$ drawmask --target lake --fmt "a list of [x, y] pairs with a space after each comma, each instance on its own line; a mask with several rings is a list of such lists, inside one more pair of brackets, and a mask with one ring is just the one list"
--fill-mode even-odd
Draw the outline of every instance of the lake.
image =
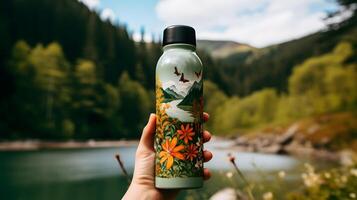
[[[128, 171], [132, 174], [134, 163], [134, 158], [136, 146], [128, 147], [87, 149], [56, 150], [52, 150], [8, 152], [0, 152], [0, 199], [53, 200], [72, 199], [83, 199], [87, 200], [96, 199], [121, 199], [127, 188], [127, 182], [125, 178], [122, 174], [114, 157], [115, 154], [119, 153]], [[249, 180], [268, 183], [267, 188], [274, 190], [269, 182], [277, 177], [276, 173], [283, 169], [287, 174], [286, 178], [289, 184], [275, 188], [282, 191], [291, 187], [296, 187], [299, 183], [300, 175], [304, 161], [287, 156], [279, 155], [270, 155], [255, 153], [234, 153], [239, 167], [247, 176]], [[200, 198], [206, 199], [215, 192], [224, 187], [237, 187], [240, 183], [237, 176], [234, 172], [232, 166], [227, 159], [228, 150], [223, 150], [220, 148], [229, 144], [229, 141], [214, 141], [204, 146], [213, 152], [214, 158], [204, 166], [209, 168], [213, 171], [213, 176], [209, 181], [205, 182], [204, 188], [197, 190], [188, 190], [181, 192], [179, 199]], [[228, 177], [226, 172], [233, 172], [233, 177]]]

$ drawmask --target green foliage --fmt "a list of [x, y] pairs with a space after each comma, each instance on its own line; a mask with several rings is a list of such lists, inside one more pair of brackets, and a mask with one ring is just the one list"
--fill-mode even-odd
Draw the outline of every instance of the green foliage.
[[222, 102], [222, 105], [218, 107], [215, 115], [215, 119], [211, 121], [213, 121], [213, 125], [212, 131], [217, 134], [226, 134], [239, 127], [236, 124], [235, 116], [239, 110], [238, 103], [239, 105], [240, 99], [237, 97], [232, 97], [230, 98], [224, 102]]
[[[6, 63], [8, 57], [12, 47], [18, 40], [22, 39], [33, 45], [40, 43], [46, 45], [54, 41], [58, 42], [62, 47], [63, 51], [70, 62], [74, 62], [79, 58], [83, 58], [94, 61], [101, 76], [107, 82], [115, 84], [119, 75], [124, 70], [133, 71], [137, 58], [135, 44], [124, 24], [113, 25], [108, 21], [102, 21], [96, 12], [90, 10], [83, 4], [77, 1], [71, 0], [51, 1], [53, 0], [41, 0], [34, 2], [18, 0], [1, 2], [2, 12], [0, 18], [1, 25], [0, 34], [5, 42], [0, 43], [0, 64]], [[14, 22], [14, 19], [22, 19], [21, 22]]]
[[[0, 44], [0, 72], [2, 76], [0, 87], [1, 91], [0, 106], [1, 113], [12, 113], [8, 115], [0, 114], [0, 126], [1, 138], [21, 138], [25, 137], [36, 138], [61, 139], [74, 138], [78, 139], [95, 138], [108, 138], [137, 137], [148, 114], [153, 108], [149, 102], [154, 102], [154, 95], [146, 91], [154, 88], [155, 66], [161, 51], [160, 41], [154, 40], [150, 43], [141, 42], [136, 44], [125, 24], [113, 24], [109, 21], [102, 21], [99, 15], [94, 11], [89, 10], [83, 3], [71, 0], [54, 1], [50, 0], [41, 0], [34, 2], [15, 0], [0, 2], [2, 10], [0, 17], [0, 34], [3, 40]], [[131, 78], [128, 84], [118, 85], [118, 78], [126, 71]], [[14, 19], [23, 19], [15, 24]], [[133, 88], [132, 92], [123, 87]], [[131, 117], [126, 118], [126, 114]]]
[[[131, 32], [127, 30], [126, 25], [121, 23], [113, 24], [109, 21], [102, 21], [96, 12], [90, 10], [80, 2], [72, 0], [55, 1], [51, 0], [39, 0], [35, 2], [21, 0], [1, 1], [2, 11], [0, 17], [0, 35], [3, 40], [0, 44], [0, 66], [6, 64], [9, 60], [12, 48], [17, 41], [21, 39], [26, 41], [32, 46], [38, 43], [46, 45], [56, 40], [61, 45], [68, 60], [72, 63], [81, 58], [93, 61], [96, 66], [98, 75], [107, 83], [116, 85], [118, 78], [123, 71], [127, 71], [131, 77], [148, 89], [154, 89], [154, 78], [156, 62], [161, 53], [159, 41], [153, 39], [152, 43], [135, 42], [132, 37]], [[260, 49], [254, 49], [240, 52], [218, 61], [214, 60], [208, 53], [199, 51], [198, 53], [205, 67], [204, 73], [205, 79], [213, 82], [227, 94], [245, 96], [257, 91], [269, 87], [274, 88], [279, 92], [287, 92], [288, 78], [292, 72], [293, 67], [310, 57], [320, 55], [329, 51], [343, 38], [356, 44], [355, 13], [343, 27], [310, 35], [299, 39]], [[7, 84], [0, 85], [4, 88], [12, 88], [12, 81], [3, 81]], [[339, 1], [342, 5], [353, 6], [349, 3]], [[0, 73], [8, 75], [4, 70], [0, 67]], [[22, 19], [21, 22], [14, 23], [14, 19]], [[7, 75], [5, 80], [12, 79]], [[142, 35], [146, 34], [142, 29]]]
[[19, 41], [14, 47], [8, 69], [15, 78], [15, 93], [12, 95], [8, 112], [12, 112], [5, 120], [7, 127], [12, 133], [4, 137], [11, 138], [24, 137], [54, 139], [66, 139], [75, 138], [79, 139], [92, 138], [105, 138], [138, 137], [148, 114], [152, 109], [153, 98], [140, 83], [131, 79], [126, 71], [122, 74], [117, 87], [103, 81], [100, 76], [100, 71], [95, 63], [89, 60], [81, 59], [74, 66], [67, 61], [59, 44], [53, 42], [47, 46], [38, 45], [32, 49], [25, 41]]
[[205, 81], [203, 85], [204, 89], [203, 90], [204, 108], [205, 112], [209, 113], [211, 117], [211, 118], [205, 125], [206, 129], [212, 130], [214, 122], [218, 119], [217, 116], [220, 113], [218, 108], [226, 101], [228, 97], [219, 89], [217, 85], [216, 85], [210, 81]]
[[93, 62], [86, 60], [80, 60], [76, 66], [73, 77], [74, 89], [71, 113], [73, 111], [77, 137], [81, 138], [92, 137], [100, 138], [111, 137], [118, 137], [118, 130], [112, 121], [118, 111], [120, 99], [116, 88], [98, 79], [96, 67]]
[[265, 89], [261, 91], [256, 92], [251, 95], [241, 99], [234, 97], [225, 102], [219, 109], [219, 111], [216, 116], [217, 120], [215, 121], [214, 128], [218, 132], [228, 132], [239, 128], [243, 128], [252, 127], [261, 124], [267, 123], [273, 121], [276, 108], [277, 108], [278, 97], [276, 91], [273, 89]]
[[[259, 49], [254, 49], [242, 52], [238, 52], [230, 55], [215, 62], [217, 68], [211, 70], [206, 76], [216, 84], [229, 95], [236, 95], [243, 96], [250, 95], [251, 93], [268, 87], [275, 88], [279, 93], [288, 91], [288, 81], [289, 77], [292, 73], [294, 68], [308, 58], [318, 56], [330, 52], [340, 41], [347, 41], [355, 47], [357, 43], [356, 36], [356, 15], [350, 21], [352, 22], [340, 29], [333, 29], [323, 32], [318, 32], [298, 39]], [[357, 55], [355, 51], [353, 56], [349, 59], [356, 61]]]
[[12, 97], [13, 111], [17, 119], [8, 118], [10, 126], [14, 126], [15, 132], [21, 133], [27, 131], [35, 133], [34, 137], [56, 137], [57, 133], [61, 131], [62, 118], [66, 115], [66, 107], [71, 99], [70, 94], [68, 74], [69, 76], [69, 64], [66, 60], [60, 46], [56, 43], [52, 43], [45, 47], [38, 45], [32, 49], [23, 41], [19, 41], [14, 48], [12, 57], [9, 66], [13, 76], [17, 77], [15, 83], [16, 87], [16, 91]]
[[150, 98], [148, 93], [142, 85], [136, 81], [132, 80], [127, 72], [124, 72], [119, 79], [118, 85], [118, 89], [121, 99], [121, 105], [119, 110], [120, 114], [124, 117], [124, 126], [121, 131], [125, 137], [136, 138], [141, 135], [141, 130], [144, 125], [150, 111], [153, 105], [153, 101], [149, 101]]
[[[123, 72], [119, 79], [117, 87], [107, 83], [101, 78], [101, 71], [93, 61], [82, 59], [78, 60], [75, 66], [67, 61], [59, 44], [53, 42], [47, 46], [39, 45], [32, 48], [24, 41], [19, 41], [14, 47], [8, 69], [15, 78], [15, 92], [11, 97], [11, 105], [8, 112], [14, 113], [6, 119], [7, 128], [14, 131], [9, 137], [20, 137], [25, 136], [43, 138], [118, 138], [122, 137], [129, 138], [139, 137], [149, 112], [153, 110], [154, 96], [145, 89], [142, 84], [130, 77], [129, 72]], [[273, 122], [283, 122], [313, 115], [331, 112], [355, 109], [357, 100], [357, 75], [355, 63], [347, 62], [354, 54], [354, 50], [349, 43], [340, 43], [332, 52], [308, 59], [294, 68], [293, 73], [289, 79], [288, 93], [279, 95], [275, 89], [264, 89], [241, 98], [236, 96], [228, 97], [212, 81], [206, 81], [204, 87], [205, 111], [209, 112], [212, 117], [206, 128], [210, 129], [217, 134], [225, 134], [240, 129], [251, 128]]]
[[[218, 99], [214, 96], [220, 92], [211, 92], [213, 95], [207, 95], [205, 99], [214, 99], [206, 105], [206, 109], [211, 111], [215, 114], [215, 118], [211, 124], [213, 131], [219, 134], [229, 133], [235, 130], [245, 128], [252, 128], [264, 124], [275, 122], [284, 122], [310, 116], [338, 111], [355, 110], [357, 103], [357, 68], [356, 64], [347, 62], [354, 54], [354, 50], [350, 43], [342, 42], [336, 46], [332, 52], [319, 56], [310, 58], [294, 68], [293, 72], [289, 79], [289, 93], [278, 95], [275, 89], [264, 89], [243, 98], [234, 97]], [[208, 83], [207, 91], [213, 90], [213, 83]]]
[[324, 82], [324, 80], [327, 75], [327, 71], [329, 67], [341, 68], [341, 66], [346, 59], [347, 58], [352, 55], [352, 48], [350, 44], [346, 43], [340, 43], [335, 49], [332, 53], [329, 53], [319, 57], [314, 57], [307, 60], [300, 65], [294, 68], [292, 76], [289, 79], [289, 91], [292, 95], [296, 95], [308, 93], [310, 90], [313, 91], [322, 93], [326, 91], [327, 86]]
[[72, 138], [74, 136], [75, 132], [75, 124], [69, 119], [64, 119], [62, 125], [63, 134], [63, 138], [68, 139]]
[[290, 109], [291, 115], [285, 117], [301, 117], [346, 109], [355, 107], [357, 99], [356, 93], [357, 79], [356, 64], [347, 64], [343, 63], [352, 55], [353, 50], [350, 44], [346, 43], [341, 43], [335, 48], [333, 52], [317, 57], [311, 58], [295, 68], [292, 75], [289, 79], [289, 87], [290, 99], [288, 99], [296, 111]]

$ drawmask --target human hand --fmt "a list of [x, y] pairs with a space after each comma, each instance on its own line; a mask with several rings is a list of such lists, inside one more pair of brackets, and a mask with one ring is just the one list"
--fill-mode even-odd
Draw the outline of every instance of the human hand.
[[[179, 189], [172, 189], [168, 190], [160, 189], [155, 188], [155, 174], [154, 170], [155, 160], [154, 139], [156, 124], [156, 114], [150, 114], [149, 120], [143, 131], [136, 153], [135, 164], [133, 179], [126, 193], [122, 199], [127, 200], [138, 199], [159, 199], [157, 200], [166, 199], [173, 199], [178, 195]], [[210, 151], [204, 150], [203, 154], [205, 162], [211, 160], [213, 155]], [[211, 139], [211, 135], [208, 131], [204, 130], [203, 135], [203, 141], [207, 142]], [[205, 168], [204, 171], [204, 179], [206, 180], [210, 178], [211, 174], [209, 170]], [[209, 116], [206, 112], [203, 116], [205, 122], [208, 120]]]

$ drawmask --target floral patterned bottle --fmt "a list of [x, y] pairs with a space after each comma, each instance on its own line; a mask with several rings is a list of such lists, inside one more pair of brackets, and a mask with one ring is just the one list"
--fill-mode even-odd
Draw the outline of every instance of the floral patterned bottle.
[[195, 188], [202, 187], [203, 183], [203, 141], [202, 137], [203, 107], [203, 73], [202, 64], [195, 51], [196, 45], [195, 31], [192, 27], [179, 25], [169, 27], [164, 30], [163, 43], [163, 54], [158, 61], [156, 69], [156, 111], [157, 117], [155, 141], [156, 158], [155, 161], [155, 184], [157, 188]]

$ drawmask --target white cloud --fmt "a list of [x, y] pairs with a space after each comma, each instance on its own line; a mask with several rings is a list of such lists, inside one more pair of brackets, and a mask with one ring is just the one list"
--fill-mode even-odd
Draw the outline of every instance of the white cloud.
[[101, 13], [100, 15], [102, 20], [106, 20], [108, 19], [112, 22], [114, 22], [116, 17], [116, 16], [113, 10], [109, 8], [105, 8]]
[[[133, 37], [134, 41], [139, 42], [141, 41], [141, 33], [136, 31], [134, 32], [133, 33]], [[148, 34], [150, 33], [145, 33], [144, 37], [144, 41], [147, 42], [151, 42], [152, 40], [152, 35]]]
[[100, 2], [100, 0], [77, 0], [80, 2], [84, 3], [88, 8], [92, 10], [98, 6]]
[[[329, 5], [325, 0], [228, 0], [160, 0], [156, 7], [157, 16], [167, 25], [178, 24], [184, 24], [194, 26], [197, 32], [197, 37], [201, 39], [216, 39], [233, 40], [250, 44], [259, 47], [281, 42], [300, 37], [321, 29], [326, 26], [322, 19], [326, 15], [321, 6]], [[320, 10], [315, 8], [320, 6]]]

